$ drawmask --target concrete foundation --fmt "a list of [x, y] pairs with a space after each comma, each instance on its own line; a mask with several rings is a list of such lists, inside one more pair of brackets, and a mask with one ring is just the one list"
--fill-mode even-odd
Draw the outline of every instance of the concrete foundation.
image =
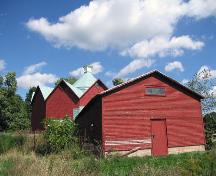
[[[168, 148], [168, 154], [177, 154], [190, 152], [199, 151], [205, 151], [205, 149], [204, 145], [198, 145], [196, 146], [190, 146], [180, 147]], [[145, 149], [143, 150], [139, 150], [135, 152], [128, 155], [128, 157], [132, 157], [137, 156], [141, 157], [142, 156], [151, 156], [151, 149]], [[120, 156], [123, 155], [129, 151], [114, 151], [112, 152], [105, 152], [105, 156], [112, 155]]]

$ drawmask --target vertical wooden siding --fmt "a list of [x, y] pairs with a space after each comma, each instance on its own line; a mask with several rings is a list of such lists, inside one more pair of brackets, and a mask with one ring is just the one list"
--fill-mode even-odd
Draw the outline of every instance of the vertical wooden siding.
[[[204, 144], [204, 135], [200, 104], [199, 100], [193, 98], [172, 85], [161, 78], [151, 77], [136, 83], [110, 95], [103, 97], [102, 104], [103, 102], [103, 111], [102, 109], [103, 117], [103, 136], [105, 151], [112, 150], [128, 150], [134, 147], [151, 148], [151, 146], [148, 142], [140, 144], [133, 144], [135, 143], [130, 141], [135, 139], [140, 140], [147, 140], [151, 139], [151, 131], [150, 118], [166, 118], [167, 126], [168, 147], [172, 147]], [[149, 86], [165, 87], [166, 96], [153, 96], [145, 95], [145, 87]], [[125, 144], [111, 145], [117, 141], [128, 142], [132, 144]]]
[[97, 94], [105, 90], [105, 89], [99, 82], [98, 80], [93, 86], [88, 89], [86, 93], [82, 96], [79, 102], [80, 107], [81, 106], [84, 106]]
[[78, 99], [74, 93], [72, 93], [70, 89], [63, 83], [61, 84], [60, 84], [48, 98], [46, 102], [46, 117], [49, 118], [63, 118], [67, 115], [69, 115], [71, 117], [73, 117], [73, 109], [78, 107]]
[[[81, 111], [82, 115], [81, 118], [77, 119], [76, 123], [77, 123], [80, 130], [79, 131], [79, 135], [86, 138], [91, 141], [94, 140], [101, 142], [102, 134], [102, 110], [101, 99], [99, 99], [93, 103], [90, 109], [89, 107], [83, 114]], [[93, 126], [90, 125], [94, 124], [93, 125]]]
[[38, 130], [43, 130], [43, 123], [42, 125], [43, 120], [45, 117], [45, 104], [43, 96], [40, 90], [38, 89], [34, 97], [34, 99], [32, 105], [31, 123], [31, 126], [33, 131]]

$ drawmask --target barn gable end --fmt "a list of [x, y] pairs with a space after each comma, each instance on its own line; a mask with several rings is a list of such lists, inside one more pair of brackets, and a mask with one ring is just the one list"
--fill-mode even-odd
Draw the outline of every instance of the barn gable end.
[[[181, 85], [181, 84], [169, 78], [157, 71], [153, 71], [145, 75], [116, 87], [110, 89], [101, 93], [94, 98], [90, 102], [79, 115], [77, 120], [78, 124], [83, 121], [91, 117], [86, 113], [93, 108], [92, 105], [101, 98], [102, 102], [101, 122], [102, 124], [102, 139], [103, 149], [106, 153], [111, 151], [126, 152], [135, 148], [140, 147], [136, 155], [153, 154], [153, 144], [157, 137], [155, 139], [152, 130], [154, 122], [163, 122], [164, 126], [164, 134], [166, 134], [165, 143], [167, 148], [164, 153], [184, 152], [196, 150], [204, 150], [205, 139], [204, 135], [203, 122], [201, 112], [201, 107], [200, 100], [202, 96]], [[150, 95], [146, 94], [146, 88], [163, 88], [165, 91], [165, 95]], [[96, 116], [97, 110], [95, 109], [95, 114], [91, 114], [91, 116]]]

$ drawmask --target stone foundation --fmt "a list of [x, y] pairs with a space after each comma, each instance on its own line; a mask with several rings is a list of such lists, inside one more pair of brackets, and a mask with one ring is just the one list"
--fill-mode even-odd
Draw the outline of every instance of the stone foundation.
[[205, 146], [203, 145], [199, 145], [197, 146], [190, 146], [180, 147], [168, 148], [168, 154], [175, 154], [184, 153], [198, 151], [205, 151]]

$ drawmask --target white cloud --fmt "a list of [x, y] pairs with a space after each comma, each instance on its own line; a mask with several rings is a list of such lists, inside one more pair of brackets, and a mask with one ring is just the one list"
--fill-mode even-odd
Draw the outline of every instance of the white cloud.
[[41, 62], [40, 62], [36, 64], [31, 65], [25, 68], [24, 70], [24, 74], [31, 74], [37, 71], [42, 67], [46, 65], [47, 65], [47, 63], [43, 61]]
[[113, 77], [117, 74], [111, 71], [107, 71], [106, 73], [105, 71], [105, 75], [109, 77]]
[[198, 78], [201, 79], [212, 79], [216, 78], [216, 70], [211, 69], [211, 68], [206, 65], [205, 65], [201, 66], [201, 67], [197, 73]]
[[58, 77], [56, 75], [49, 73], [40, 73], [39, 70], [44, 66], [48, 64], [45, 62], [39, 62], [41, 63], [34, 64], [29, 66], [25, 68], [23, 74], [19, 77], [17, 79], [18, 87], [20, 87], [26, 89], [31, 88], [29, 87], [40, 86], [47, 86], [48, 84], [55, 83], [57, 81]]
[[189, 82], [189, 80], [188, 79], [184, 79], [180, 82], [183, 84], [185, 84]]
[[122, 50], [126, 49], [142, 41], [148, 41], [155, 37], [166, 37], [168, 38], [173, 35], [177, 22], [184, 16], [188, 16], [197, 19], [205, 18], [207, 17], [216, 15], [216, 4], [214, 0], [193, 0], [189, 1], [179, 0], [132, 0], [92, 0], [88, 5], [84, 5], [72, 11], [68, 14], [59, 18], [59, 19], [56, 23], [52, 23], [44, 17], [37, 19], [29, 19], [26, 25], [29, 29], [40, 34], [48, 41], [58, 47], [64, 47], [68, 48], [75, 47], [91, 50], [103, 50], [107, 48], [114, 48]]
[[187, 6], [187, 10], [186, 11], [187, 15], [191, 17], [195, 17], [196, 19], [200, 19], [205, 18], [211, 16], [216, 16], [216, 5], [215, 0], [190, 0]]
[[119, 73], [114, 77], [124, 77], [129, 74], [135, 72], [135, 71], [140, 69], [144, 67], [149, 67], [156, 61], [149, 59], [138, 59], [134, 60], [131, 62], [129, 64], [119, 71]]
[[38, 72], [36, 73], [23, 75], [17, 78], [17, 82], [19, 87], [23, 88], [27, 88], [25, 89], [35, 86], [47, 86], [47, 84], [54, 83], [56, 82], [58, 78], [54, 75], [53, 74], [41, 73]]
[[0, 61], [0, 71], [4, 70], [5, 68], [6, 63], [5, 62], [2, 58]]
[[168, 72], [173, 71], [171, 70], [177, 69], [182, 72], [184, 71], [184, 68], [181, 62], [177, 61], [172, 62], [168, 63], [165, 67], [165, 71]]
[[[90, 64], [88, 64], [92, 66], [92, 74], [96, 74], [102, 72], [103, 71], [103, 67], [100, 62], [95, 62]], [[84, 72], [83, 67], [79, 67], [81, 68], [77, 68], [77, 69], [72, 71], [68, 74], [70, 74], [70, 76], [79, 77], [83, 74], [84, 74]]]
[[195, 41], [193, 40], [188, 36], [181, 36], [179, 37], [172, 37], [171, 39], [162, 37], [156, 37], [148, 41], [149, 40], [140, 41], [142, 42], [137, 43], [129, 49], [126, 50], [122, 52], [123, 55], [127, 55], [127, 54], [133, 57], [136, 57], [143, 58], [156, 56], [163, 57], [170, 55], [175, 57], [179, 56], [183, 54], [185, 49], [192, 50], [196, 50], [201, 49], [204, 45], [204, 43], [199, 41]]

